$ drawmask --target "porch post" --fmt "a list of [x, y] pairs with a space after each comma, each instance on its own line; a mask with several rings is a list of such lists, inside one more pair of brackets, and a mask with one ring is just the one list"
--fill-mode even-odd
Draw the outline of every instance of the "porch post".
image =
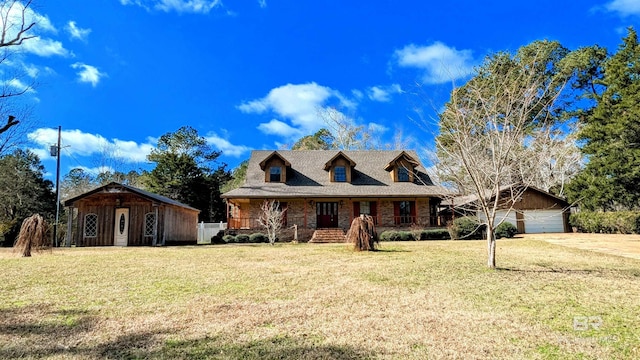
[[156, 204], [153, 205], [155, 214], [154, 219], [154, 226], [153, 231], [152, 246], [156, 246], [157, 245], [158, 227], [158, 205]]
[[72, 232], [73, 226], [73, 206], [69, 206], [68, 208], [67, 206], [67, 229], [66, 240], [65, 246], [70, 248], [71, 244], [71, 238], [73, 234]]

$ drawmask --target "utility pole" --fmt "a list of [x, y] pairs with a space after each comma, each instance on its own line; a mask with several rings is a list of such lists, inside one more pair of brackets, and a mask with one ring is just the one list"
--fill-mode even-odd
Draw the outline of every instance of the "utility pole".
[[50, 150], [52, 156], [56, 156], [56, 194], [55, 192], [56, 204], [55, 202], [56, 207], [55, 222], [53, 228], [53, 236], [52, 245], [57, 248], [58, 244], [57, 237], [57, 232], [59, 221], [59, 207], [60, 198], [59, 200], [60, 193], [59, 188], [60, 184], [60, 160], [61, 138], [61, 125], [58, 128], [58, 133], [57, 146], [52, 146]]

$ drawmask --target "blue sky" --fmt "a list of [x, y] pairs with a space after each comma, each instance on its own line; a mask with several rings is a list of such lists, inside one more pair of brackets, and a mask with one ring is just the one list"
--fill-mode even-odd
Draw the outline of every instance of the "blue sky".
[[[640, 0], [540, 0], [536, 2], [455, 0], [449, 1], [290, 1], [268, 0], [222, 1], [198, 0], [38, 0], [30, 16], [40, 21], [35, 31], [39, 38], [28, 40], [12, 64], [19, 63], [39, 84], [21, 100], [33, 107], [34, 128], [28, 133], [32, 148], [40, 155], [49, 173], [55, 170], [55, 161], [47, 155], [48, 146], [55, 142], [57, 125], [63, 128], [62, 175], [77, 166], [92, 170], [104, 167], [122, 171], [146, 168], [145, 157], [161, 135], [189, 124], [206, 137], [213, 148], [222, 151], [220, 159], [232, 168], [249, 156], [250, 149], [274, 149], [314, 132], [325, 125], [318, 117], [318, 110], [334, 107], [356, 124], [367, 126], [381, 143], [390, 143], [398, 131], [418, 150], [431, 147], [435, 126], [419, 127], [409, 119], [416, 104], [424, 106], [428, 118], [447, 101], [453, 82], [461, 84], [484, 56], [495, 51], [512, 50], [538, 39], [557, 40], [570, 49], [598, 44], [614, 52], [629, 25], [637, 28], [640, 21]], [[421, 103], [415, 95], [416, 83], [421, 86], [426, 103]]]

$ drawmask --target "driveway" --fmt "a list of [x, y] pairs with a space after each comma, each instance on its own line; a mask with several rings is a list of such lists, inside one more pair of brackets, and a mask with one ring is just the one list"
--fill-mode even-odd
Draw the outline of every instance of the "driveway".
[[548, 234], [524, 234], [520, 235], [523, 239], [542, 240], [554, 244], [581, 249], [595, 251], [604, 253], [632, 258], [640, 260], [640, 235], [606, 234], [567, 233], [566, 233], [552, 233]]

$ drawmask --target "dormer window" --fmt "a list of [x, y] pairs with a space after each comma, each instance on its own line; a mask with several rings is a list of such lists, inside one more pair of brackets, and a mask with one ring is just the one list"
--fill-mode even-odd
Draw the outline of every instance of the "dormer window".
[[260, 162], [260, 168], [264, 171], [265, 177], [265, 182], [269, 182], [284, 183], [287, 181], [287, 171], [291, 166], [290, 162], [283, 157], [278, 152], [274, 151], [268, 156]]
[[280, 182], [281, 180], [281, 176], [282, 170], [281, 172], [281, 167], [277, 166], [271, 166], [269, 172], [269, 181], [272, 182]]
[[325, 163], [324, 170], [329, 172], [329, 178], [331, 182], [345, 182], [350, 183], [352, 179], [352, 170], [357, 164], [345, 154], [341, 150], [338, 153]]
[[400, 182], [409, 182], [410, 180], [409, 170], [405, 167], [403, 166], [399, 166], [397, 169], [397, 181]]
[[404, 151], [402, 151], [392, 160], [384, 167], [385, 171], [389, 171], [392, 181], [397, 182], [414, 182], [414, 175], [416, 172], [416, 167], [420, 165], [418, 161]]

